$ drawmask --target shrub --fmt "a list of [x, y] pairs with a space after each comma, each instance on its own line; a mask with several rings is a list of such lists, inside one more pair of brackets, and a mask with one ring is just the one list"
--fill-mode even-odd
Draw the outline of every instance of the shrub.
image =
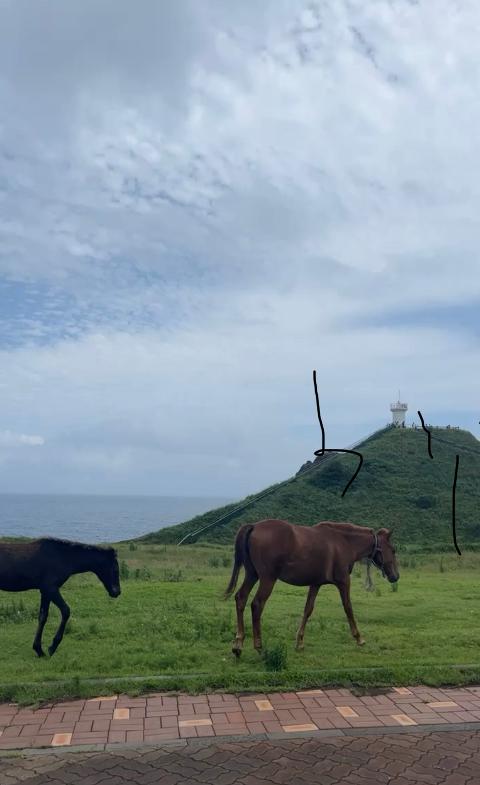
[[152, 575], [151, 571], [145, 566], [141, 568], [136, 568], [135, 571], [134, 576], [136, 580], [150, 580], [152, 576]]
[[287, 665], [287, 646], [283, 643], [281, 644], [277, 644], [264, 650], [263, 655], [263, 660], [267, 671], [277, 671], [284, 670]]
[[179, 569], [178, 570], [173, 572], [169, 572], [165, 571], [164, 576], [164, 581], [167, 582], [180, 582], [184, 580], [182, 571], [183, 570]]
[[5, 604], [0, 605], [0, 621], [3, 623], [21, 623], [25, 621], [30, 621], [37, 618], [38, 613], [38, 609], [34, 608], [26, 608], [22, 598], [17, 601], [14, 600]]

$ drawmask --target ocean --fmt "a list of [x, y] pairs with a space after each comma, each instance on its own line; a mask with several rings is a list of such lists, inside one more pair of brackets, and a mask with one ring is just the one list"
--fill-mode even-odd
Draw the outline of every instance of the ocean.
[[188, 519], [231, 502], [233, 500], [221, 497], [113, 496], [67, 495], [32, 495], [0, 494], [0, 536], [24, 536], [31, 537], [50, 536], [90, 543], [101, 542], [113, 542], [133, 538]]

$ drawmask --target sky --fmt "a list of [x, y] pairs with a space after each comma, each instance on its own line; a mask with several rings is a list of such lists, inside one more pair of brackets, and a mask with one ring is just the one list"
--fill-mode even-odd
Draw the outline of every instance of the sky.
[[480, 234], [479, 213], [480, 61], [478, 54], [480, 7], [476, 0], [266, 0], [241, 3], [139, 0], [0, 0], [0, 492], [213, 495], [239, 498], [294, 474], [321, 444], [311, 375], [316, 368], [327, 447], [346, 447], [391, 420], [389, 405], [400, 394], [409, 406], [406, 422], [416, 421], [419, 408], [428, 423], [460, 425], [480, 437]]

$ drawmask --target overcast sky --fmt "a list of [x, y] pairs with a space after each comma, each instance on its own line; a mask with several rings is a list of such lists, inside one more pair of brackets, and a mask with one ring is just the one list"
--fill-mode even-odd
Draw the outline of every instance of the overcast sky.
[[480, 7], [477, 0], [269, 0], [241, 2], [182, 0], [0, 0], [0, 491], [126, 493], [243, 496], [290, 475], [321, 446], [311, 379], [316, 368], [328, 447], [344, 447], [390, 420], [389, 405], [399, 394], [409, 404], [408, 421], [421, 409], [427, 422], [459, 425], [479, 435], [480, 299], [480, 57]]

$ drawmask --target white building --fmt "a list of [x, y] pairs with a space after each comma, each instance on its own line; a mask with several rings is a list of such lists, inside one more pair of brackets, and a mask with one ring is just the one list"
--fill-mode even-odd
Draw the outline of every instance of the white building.
[[397, 427], [405, 427], [405, 418], [408, 407], [407, 403], [400, 402], [400, 392], [396, 403], [390, 403], [390, 409], [392, 413], [392, 423]]

